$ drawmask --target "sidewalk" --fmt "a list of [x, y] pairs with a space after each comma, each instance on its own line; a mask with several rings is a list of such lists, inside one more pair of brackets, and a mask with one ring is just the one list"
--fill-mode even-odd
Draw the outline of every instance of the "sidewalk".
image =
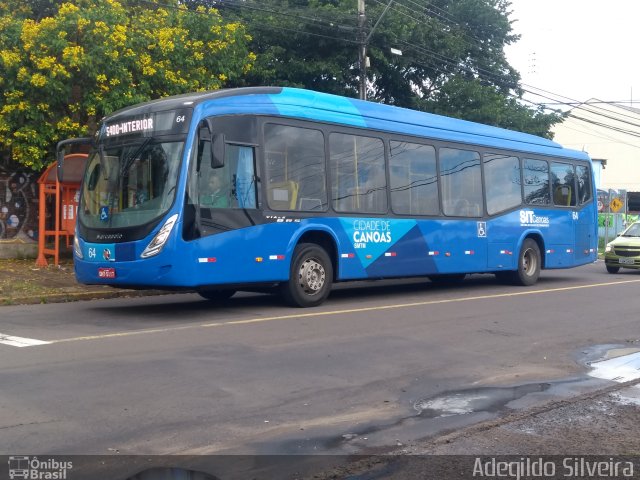
[[142, 296], [161, 293], [155, 290], [130, 290], [118, 289], [107, 286], [91, 285], [82, 285], [76, 281], [73, 269], [73, 263], [71, 259], [61, 259], [59, 266], [50, 265], [46, 267], [37, 267], [34, 259], [0, 259], [0, 306], [7, 305], [53, 303], [104, 298], [113, 298], [123, 296]]

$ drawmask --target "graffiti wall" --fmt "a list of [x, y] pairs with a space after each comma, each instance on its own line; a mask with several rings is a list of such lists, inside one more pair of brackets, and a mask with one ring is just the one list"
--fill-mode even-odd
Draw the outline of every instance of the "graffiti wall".
[[37, 181], [39, 174], [31, 171], [10, 171], [0, 165], [0, 240], [14, 239], [16, 238], [37, 240], [38, 216], [38, 186]]

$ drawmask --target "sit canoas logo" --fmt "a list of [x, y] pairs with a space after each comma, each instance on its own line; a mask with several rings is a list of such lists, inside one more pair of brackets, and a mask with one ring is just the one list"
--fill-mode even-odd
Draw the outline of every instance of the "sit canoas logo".
[[550, 221], [549, 217], [545, 216], [540, 216], [536, 215], [534, 211], [530, 210], [520, 210], [520, 220], [521, 226], [540, 227], [550, 227]]

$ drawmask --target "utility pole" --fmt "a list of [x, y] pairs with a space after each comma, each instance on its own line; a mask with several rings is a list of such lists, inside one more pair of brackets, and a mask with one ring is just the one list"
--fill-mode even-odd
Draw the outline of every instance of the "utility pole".
[[365, 25], [366, 21], [365, 12], [365, 0], [358, 0], [358, 17], [359, 37], [360, 41], [359, 50], [360, 79], [359, 92], [359, 99], [366, 100], [366, 87], [367, 65], [366, 42]]
[[374, 32], [389, 9], [394, 0], [390, 0], [368, 35], [366, 35], [365, 28], [366, 19], [365, 14], [365, 0], [358, 0], [358, 14], [359, 36], [360, 41], [359, 48], [360, 77], [359, 98], [365, 100], [366, 98], [366, 86], [368, 61], [367, 52], [367, 45]]

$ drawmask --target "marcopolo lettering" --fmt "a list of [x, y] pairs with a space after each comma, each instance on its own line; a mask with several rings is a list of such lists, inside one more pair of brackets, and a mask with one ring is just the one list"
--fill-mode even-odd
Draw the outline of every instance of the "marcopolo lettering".
[[133, 120], [106, 126], [106, 136], [108, 137], [146, 131], [153, 130], [154, 127], [153, 118], [145, 118], [147, 119]]

